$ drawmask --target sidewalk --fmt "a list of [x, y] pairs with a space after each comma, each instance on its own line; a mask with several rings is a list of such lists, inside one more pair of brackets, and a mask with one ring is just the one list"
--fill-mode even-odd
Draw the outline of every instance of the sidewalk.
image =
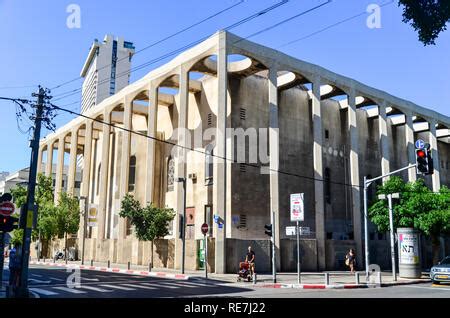
[[[409, 279], [397, 277], [397, 281], [394, 281], [391, 272], [385, 271], [381, 273], [381, 285], [376, 275], [371, 276], [367, 284], [364, 271], [358, 272], [359, 276], [359, 283], [355, 274], [341, 271], [331, 271], [329, 272], [320, 272], [316, 273], [306, 272], [301, 274], [301, 281], [298, 285], [297, 273], [277, 273], [277, 284], [272, 283], [272, 274], [258, 274], [256, 284], [246, 282], [242, 283], [237, 283], [237, 274], [222, 274], [208, 273], [208, 278], [221, 281], [225, 283], [236, 285], [236, 284], [255, 287], [278, 288], [309, 288], [313, 289], [338, 288], [350, 288], [385, 287], [397, 285], [422, 283], [430, 281], [428, 273], [422, 273], [421, 279]], [[191, 271], [187, 269], [183, 275], [180, 270], [176, 270], [164, 268], [152, 268], [150, 272], [148, 266], [136, 265], [131, 265], [129, 270], [127, 264], [121, 264], [111, 263], [109, 267], [106, 262], [93, 262], [92, 267], [90, 261], [81, 266], [81, 261], [68, 261], [68, 267], [75, 267], [87, 270], [92, 270], [123, 273], [127, 274], [186, 280], [194, 277], [202, 279], [205, 275], [204, 270]], [[46, 265], [66, 267], [65, 261], [59, 260], [55, 263], [51, 260], [46, 260]], [[35, 264], [44, 265], [43, 259], [39, 264], [35, 258], [30, 264]], [[325, 274], [328, 274], [328, 279]]]

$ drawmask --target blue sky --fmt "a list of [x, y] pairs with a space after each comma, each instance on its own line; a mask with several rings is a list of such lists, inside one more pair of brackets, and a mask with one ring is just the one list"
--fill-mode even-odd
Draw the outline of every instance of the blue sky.
[[[42, 84], [46, 87], [53, 87], [61, 83], [78, 77], [93, 39], [102, 39], [106, 33], [122, 36], [135, 44], [137, 50], [173, 33], [239, 1], [235, 0], [212, 1], [204, 0], [156, 0], [150, 1], [134, 0], [122, 1], [52, 0], [42, 1], [20, 0], [0, 0], [0, 96], [17, 97], [29, 97], [34, 87], [16, 88], [12, 87]], [[282, 46], [295, 39], [301, 38], [335, 23], [365, 11], [370, 3], [384, 4], [390, 0], [334, 0], [331, 4], [250, 39], [303, 60], [317, 64], [343, 75], [354, 78], [366, 84], [450, 116], [450, 31], [441, 34], [435, 46], [424, 47], [411, 27], [402, 22], [401, 9], [397, 5], [397, 0], [381, 9], [381, 29], [369, 29], [366, 24], [367, 14], [287, 46]], [[246, 0], [235, 8], [184, 33], [134, 56], [132, 65], [138, 65], [214, 32], [275, 3], [280, 0]], [[29, 160], [28, 136], [17, 129], [14, 104], [0, 100], [0, 171], [13, 171], [28, 166]], [[269, 13], [230, 31], [241, 36], [247, 36], [325, 1], [321, 0], [293, 0]], [[66, 26], [68, 14], [65, 9], [72, 3], [79, 5], [81, 12], [81, 29], [71, 29]], [[134, 81], [169, 59], [132, 73], [131, 81]], [[53, 95], [79, 88], [82, 84], [79, 80], [53, 91]], [[80, 94], [58, 101], [60, 106], [80, 101]], [[61, 114], [54, 120], [58, 127], [72, 119], [69, 115]], [[28, 127], [25, 121], [21, 128]], [[68, 108], [80, 107], [75, 104]]]

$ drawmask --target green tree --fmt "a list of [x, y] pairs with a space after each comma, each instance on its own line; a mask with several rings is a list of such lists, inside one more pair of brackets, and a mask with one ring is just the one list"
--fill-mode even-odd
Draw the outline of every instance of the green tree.
[[56, 233], [59, 238], [64, 238], [65, 246], [64, 250], [66, 259], [67, 259], [67, 238], [68, 234], [73, 234], [77, 232], [79, 228], [80, 218], [80, 212], [79, 203], [78, 199], [64, 192], [61, 192], [58, 200], [58, 204], [56, 207], [54, 217], [56, 228]]
[[151, 241], [151, 262], [153, 265], [153, 255], [154, 245], [153, 243], [155, 239], [162, 238], [170, 233], [168, 229], [169, 223], [175, 218], [175, 213], [173, 209], [156, 207], [152, 204], [149, 204], [144, 207], [141, 206], [140, 202], [128, 193], [123, 199], [121, 203], [121, 210], [119, 214], [121, 218], [128, 218], [135, 229], [135, 232], [138, 239], [144, 241]]
[[[425, 235], [431, 237], [433, 248], [433, 262], [436, 263], [439, 258], [439, 237], [450, 233], [450, 192], [448, 188], [442, 187], [439, 193], [434, 193], [425, 186], [424, 181], [420, 179], [413, 183], [405, 183], [401, 178], [394, 176], [378, 188], [377, 194], [401, 193], [399, 201], [394, 204], [394, 227], [411, 227], [417, 229]], [[369, 216], [371, 220], [377, 227], [380, 232], [385, 232], [389, 230], [389, 213], [387, 200], [380, 200], [376, 199], [369, 209]]]
[[403, 6], [403, 22], [408, 23], [418, 32], [419, 40], [425, 45], [434, 45], [436, 40], [440, 33], [446, 30], [446, 25], [450, 20], [450, 0], [399, 0], [399, 6]]

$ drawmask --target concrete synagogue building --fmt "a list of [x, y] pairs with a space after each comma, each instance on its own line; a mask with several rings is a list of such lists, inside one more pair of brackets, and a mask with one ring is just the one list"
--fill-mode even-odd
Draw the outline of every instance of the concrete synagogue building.
[[[46, 174], [50, 175], [56, 162], [55, 194], [62, 189], [62, 167], [68, 164], [67, 192], [73, 193], [76, 173], [81, 172], [81, 194], [91, 206], [97, 207], [96, 226], [84, 228], [82, 218], [78, 237], [74, 243], [79, 250], [85, 234], [85, 259], [147, 265], [150, 261], [150, 242], [137, 241], [128, 220], [118, 217], [124, 194], [131, 193], [144, 205], [148, 202], [175, 209], [177, 216], [170, 226], [170, 235], [155, 242], [153, 266], [159, 268], [181, 268], [182, 241], [179, 237], [180, 217], [183, 213], [184, 201], [183, 183], [177, 178], [186, 178], [186, 270], [198, 269], [203, 236], [200, 225], [209, 223], [208, 244], [208, 268], [215, 273], [236, 272], [250, 244], [257, 255], [257, 272], [270, 271], [270, 243], [264, 230], [274, 213], [275, 242], [278, 270], [293, 272], [296, 268], [296, 236], [286, 236], [286, 227], [295, 225], [290, 219], [290, 193], [305, 193], [305, 219], [300, 225], [311, 229], [310, 233], [301, 237], [301, 263], [304, 271], [342, 269], [345, 255], [349, 248], [356, 248], [360, 267], [363, 263], [363, 221], [361, 185], [364, 176], [374, 177], [415, 163], [414, 141], [420, 137], [431, 145], [435, 174], [425, 177], [426, 184], [435, 191], [450, 183], [450, 130], [450, 118], [338, 74], [228, 33], [220, 31], [134, 82], [91, 107], [84, 102], [82, 113], [90, 118], [78, 117], [40, 141], [39, 167], [44, 164]], [[389, 241], [386, 233], [379, 233], [370, 225], [370, 263], [385, 266], [390, 264]], [[404, 180], [417, 179], [415, 168], [402, 173]], [[431, 254], [430, 244], [424, 238], [423, 255]], [[253, 161], [251, 148], [257, 147], [258, 158]], [[372, 185], [368, 199], [375, 198], [375, 189]], [[83, 73], [95, 75], [85, 67]], [[238, 148], [243, 143], [243, 153]]]

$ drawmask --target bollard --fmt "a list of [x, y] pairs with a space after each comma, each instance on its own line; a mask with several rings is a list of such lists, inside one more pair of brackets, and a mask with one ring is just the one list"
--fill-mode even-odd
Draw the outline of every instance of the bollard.
[[355, 275], [355, 284], [359, 285], [360, 283], [360, 276], [358, 272], [356, 272]]
[[325, 273], [325, 285], [329, 285], [330, 284], [330, 280], [329, 273]]
[[44, 256], [43, 260], [44, 264], [46, 262], [46, 258]]
[[90, 263], [91, 265], [89, 266], [93, 266], [93, 260], [91, 259]]
[[130, 270], [130, 261], [128, 261], [128, 265], [127, 266], [128, 270]]
[[148, 270], [150, 273], [152, 268], [152, 263], [150, 262], [149, 261]]
[[108, 260], [107, 263], [107, 267], [110, 268], [110, 260]]
[[379, 286], [381, 287], [382, 281], [382, 274], [381, 276], [382, 273], [381, 272], [377, 272], [377, 276], [379, 276], [377, 278]]

